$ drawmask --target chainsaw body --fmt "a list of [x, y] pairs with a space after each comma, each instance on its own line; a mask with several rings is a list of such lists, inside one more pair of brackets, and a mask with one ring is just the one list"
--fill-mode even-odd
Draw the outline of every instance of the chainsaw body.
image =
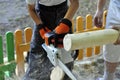
[[71, 56], [72, 51], [67, 51], [63, 48], [55, 48], [52, 44], [48, 46], [49, 45], [43, 44], [42, 45], [42, 46], [47, 53], [47, 56], [51, 62], [54, 66], [59, 66], [69, 77], [73, 80], [77, 80], [73, 74], [68, 68], [65, 64], [73, 61], [73, 58]]

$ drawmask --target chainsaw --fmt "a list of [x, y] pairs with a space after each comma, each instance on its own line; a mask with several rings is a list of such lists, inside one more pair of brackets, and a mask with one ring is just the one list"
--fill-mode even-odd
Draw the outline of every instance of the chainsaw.
[[67, 51], [63, 48], [57, 48], [52, 45], [53, 44], [47, 45], [45, 43], [43, 44], [42, 45], [42, 46], [47, 53], [47, 56], [51, 62], [55, 67], [58, 66], [62, 69], [65, 73], [66, 74], [73, 80], [79, 80], [77, 79], [76, 78], [74, 75], [65, 64], [66, 63], [72, 62], [73, 60], [72, 56], [71, 58], [71, 52], [73, 51]]

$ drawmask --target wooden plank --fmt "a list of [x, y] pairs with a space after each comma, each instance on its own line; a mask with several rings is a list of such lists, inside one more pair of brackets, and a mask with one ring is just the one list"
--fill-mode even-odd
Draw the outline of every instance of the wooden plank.
[[[3, 64], [4, 60], [3, 62], [3, 47], [2, 36], [0, 36], [0, 65]], [[0, 68], [0, 79], [3, 80], [4, 80], [4, 73], [3, 70], [2, 72]]]
[[[100, 29], [104, 29], [106, 24], [106, 21], [107, 11], [104, 11], [103, 16], [103, 21], [102, 28], [97, 28]], [[100, 46], [96, 46], [94, 49], [95, 56], [96, 54], [97, 56], [100, 52]]]
[[[87, 30], [92, 29], [92, 17], [89, 13], [86, 17], [86, 30], [89, 29]], [[91, 57], [92, 55], [92, 49], [94, 48], [90, 47], [86, 49], [86, 55], [87, 57]]]
[[96, 55], [100, 54], [100, 46], [96, 46], [94, 49], [95, 56]]
[[[11, 77], [14, 72], [15, 74], [16, 62], [14, 61], [11, 62], [6, 64], [0, 65], [0, 72], [3, 72], [1, 73], [7, 76]], [[6, 74], [6, 72], [7, 72], [7, 73]], [[4, 76], [3, 75], [3, 77], [4, 77]]]
[[[103, 16], [103, 23], [102, 28], [98, 28], [100, 29], [104, 29], [106, 24], [106, 21], [107, 11], [104, 11]], [[100, 52], [100, 46], [96, 46], [94, 50], [95, 55], [98, 55]]]
[[[83, 18], [80, 16], [79, 15], [76, 19], [76, 32], [79, 32], [84, 30], [83, 23]], [[83, 59], [83, 49], [79, 49], [79, 53], [77, 59], [79, 60]]]
[[25, 38], [23, 39], [25, 39], [25, 43], [30, 43], [32, 35], [32, 28], [30, 27], [26, 28], [25, 27], [24, 34]]
[[29, 51], [30, 47], [30, 43], [23, 43], [25, 44], [20, 44], [20, 50], [24, 52], [25, 51]]
[[4, 72], [7, 71], [14, 72], [16, 67], [16, 62], [14, 61], [11, 62], [6, 64], [0, 65], [0, 71]]
[[2, 36], [0, 36], [0, 64], [3, 64], [4, 60], [3, 62], [3, 47]]
[[24, 58], [23, 53], [20, 48], [20, 46], [23, 42], [22, 35], [22, 30], [18, 29], [19, 30], [16, 30], [14, 34], [15, 36], [14, 35], [15, 41], [16, 55], [17, 66], [16, 67], [16, 73], [18, 77], [19, 75], [19, 77], [23, 75], [24, 75], [25, 70], [24, 69]]
[[107, 11], [104, 11], [103, 16], [103, 27], [101, 28], [105, 28], [106, 23]]
[[84, 30], [83, 23], [83, 18], [80, 16], [79, 15], [76, 19], [76, 32], [80, 32]]
[[9, 31], [9, 32], [6, 33], [6, 50], [8, 58], [8, 62], [9, 62], [15, 59], [14, 54], [14, 38], [13, 33]]

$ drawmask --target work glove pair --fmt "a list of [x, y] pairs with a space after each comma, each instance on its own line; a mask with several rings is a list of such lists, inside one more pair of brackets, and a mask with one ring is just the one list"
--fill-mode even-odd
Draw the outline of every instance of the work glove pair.
[[[45, 41], [46, 45], [48, 45], [52, 44], [56, 47], [61, 48], [63, 48], [63, 39], [65, 35], [69, 32], [72, 25], [71, 21], [70, 21], [67, 19], [62, 19], [59, 23], [57, 27], [52, 31], [42, 24], [41, 24], [37, 27], [39, 27], [39, 32], [41, 36]], [[74, 60], [76, 59], [79, 53], [79, 50], [75, 50], [74, 53], [71, 54]]]
[[59, 23], [57, 27], [52, 31], [47, 28], [47, 27], [42, 24], [38, 25], [39, 28], [40, 26], [39, 31], [41, 36], [45, 41], [46, 45], [48, 45], [52, 44], [56, 47], [60, 47], [59, 48], [63, 47], [63, 39], [65, 35], [69, 32], [72, 25], [71, 21], [67, 19], [63, 18]]

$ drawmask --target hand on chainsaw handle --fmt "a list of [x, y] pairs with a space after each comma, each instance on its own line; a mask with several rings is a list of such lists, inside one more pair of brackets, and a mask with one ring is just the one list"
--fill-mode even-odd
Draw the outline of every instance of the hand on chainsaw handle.
[[65, 18], [61, 19], [58, 25], [55, 29], [55, 33], [57, 34], [61, 34], [68, 33], [69, 32], [72, 25], [71, 21]]
[[63, 47], [63, 39], [66, 33], [67, 34], [69, 32], [72, 25], [71, 21], [67, 19], [62, 19], [58, 25], [54, 30], [55, 31], [50, 32], [46, 34], [45, 35], [45, 43], [48, 45], [52, 44], [56, 47]]
[[56, 47], [62, 48], [63, 46], [63, 39], [65, 35], [66, 34], [56, 34], [55, 31], [51, 31], [53, 32], [49, 32], [45, 34], [45, 41], [46, 45], [48, 45], [52, 44]]
[[37, 27], [39, 30], [40, 36], [43, 38], [41, 39], [45, 39], [45, 35], [47, 32], [51, 32], [51, 30], [49, 30], [44, 24], [41, 24], [37, 25]]

